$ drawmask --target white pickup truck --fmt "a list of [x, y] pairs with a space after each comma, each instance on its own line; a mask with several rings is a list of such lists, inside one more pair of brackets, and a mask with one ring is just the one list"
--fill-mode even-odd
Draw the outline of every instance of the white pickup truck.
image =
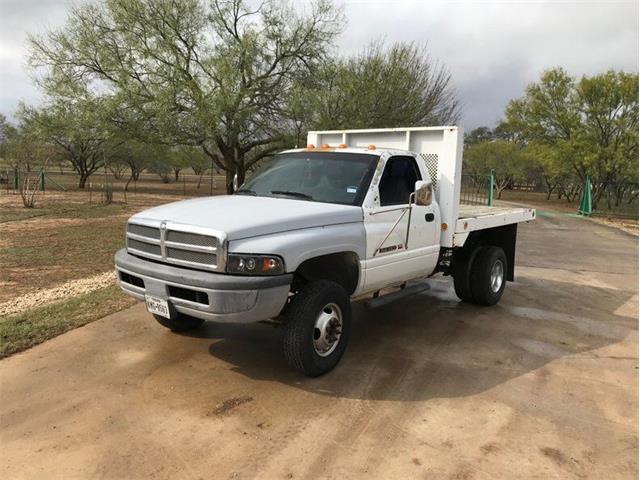
[[464, 302], [491, 306], [501, 299], [506, 281], [513, 281], [517, 223], [535, 219], [534, 209], [460, 205], [463, 129], [454, 126], [309, 132], [307, 148], [284, 151], [266, 161], [233, 195], [191, 199], [157, 207], [133, 215], [127, 223], [126, 246], [114, 256], [120, 287], [143, 302], [159, 323], [175, 332], [197, 328], [205, 320], [220, 322], [256, 322], [274, 318], [283, 322], [285, 358], [291, 366], [311, 377], [331, 371], [343, 355], [349, 339], [352, 299], [370, 294], [377, 297], [382, 289], [405, 286], [408, 281], [440, 274], [452, 276], [456, 294]]

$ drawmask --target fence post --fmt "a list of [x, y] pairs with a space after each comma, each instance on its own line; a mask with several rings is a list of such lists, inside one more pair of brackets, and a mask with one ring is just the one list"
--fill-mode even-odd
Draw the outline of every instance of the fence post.
[[40, 180], [40, 188], [43, 193], [45, 190], [45, 175], [44, 170], [41, 170], [40, 175], [39, 182]]
[[488, 195], [488, 206], [493, 206], [493, 199], [495, 179], [495, 171], [496, 170], [492, 169], [491, 170], [489, 178]]

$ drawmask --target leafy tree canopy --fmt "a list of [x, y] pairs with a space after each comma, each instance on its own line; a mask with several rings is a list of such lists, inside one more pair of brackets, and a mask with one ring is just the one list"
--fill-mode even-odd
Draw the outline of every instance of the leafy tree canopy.
[[595, 204], [611, 183], [627, 181], [637, 182], [638, 164], [638, 74], [611, 71], [590, 77], [584, 76], [578, 81], [561, 68], [545, 71], [539, 82], [528, 86], [523, 97], [510, 102], [507, 108], [505, 126], [519, 142], [538, 144], [538, 151], [541, 145], [554, 149], [553, 155], [543, 155], [545, 168], [549, 175], [554, 176], [556, 171], [565, 175], [569, 167], [583, 184], [587, 174], [592, 176]]
[[41, 84], [49, 94], [72, 95], [76, 89], [92, 89], [101, 93], [112, 122], [146, 137], [154, 142], [198, 146], [227, 174], [227, 186], [230, 191], [233, 175], [237, 173], [242, 183], [246, 168], [282, 146], [282, 125], [287, 122], [285, 102], [296, 79], [314, 69], [323, 61], [342, 24], [342, 13], [327, 0], [316, 0], [303, 13], [280, 1], [266, 0], [254, 8], [241, 0], [214, 0], [207, 2], [191, 0], [110, 0], [80, 6], [73, 9], [65, 26], [42, 37], [31, 37], [31, 65], [45, 68]]
[[448, 70], [429, 56], [426, 47], [411, 43], [396, 43], [387, 48], [380, 42], [372, 44], [360, 54], [350, 58], [329, 61], [295, 90], [293, 103], [294, 113], [302, 123], [317, 129], [354, 128], [374, 128], [454, 124], [460, 119], [461, 109]]

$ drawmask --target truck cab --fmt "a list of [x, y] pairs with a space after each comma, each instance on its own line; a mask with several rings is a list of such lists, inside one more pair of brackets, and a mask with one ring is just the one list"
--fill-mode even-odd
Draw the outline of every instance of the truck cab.
[[233, 195], [193, 199], [161, 206], [135, 214], [127, 224], [127, 247], [115, 254], [119, 284], [125, 292], [143, 301], [159, 323], [175, 332], [196, 328], [205, 320], [240, 323], [276, 319], [284, 325], [284, 353], [289, 365], [311, 377], [328, 372], [337, 364], [348, 344], [352, 300], [374, 295], [390, 287], [404, 287], [409, 281], [441, 274], [452, 276], [456, 293], [462, 301], [489, 306], [499, 302], [507, 281], [513, 280], [517, 223], [536, 218], [532, 209], [503, 209], [459, 206], [462, 159], [462, 130], [456, 127], [424, 127], [420, 128], [309, 132], [307, 148], [284, 151], [264, 163]]

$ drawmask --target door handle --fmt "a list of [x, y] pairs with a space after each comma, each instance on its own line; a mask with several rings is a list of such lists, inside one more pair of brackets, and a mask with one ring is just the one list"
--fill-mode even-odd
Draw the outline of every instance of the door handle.
[[429, 213], [425, 214], [425, 219], [427, 222], [431, 222], [433, 221], [435, 217], [434, 213]]

